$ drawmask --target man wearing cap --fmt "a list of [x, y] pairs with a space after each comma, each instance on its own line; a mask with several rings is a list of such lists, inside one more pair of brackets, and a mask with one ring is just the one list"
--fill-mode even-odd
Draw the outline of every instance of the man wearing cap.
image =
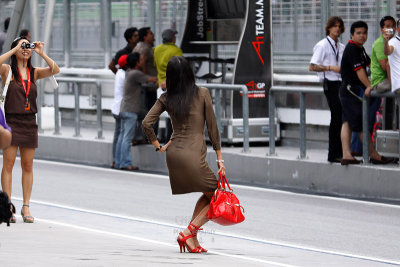
[[119, 58], [123, 55], [126, 55], [132, 52], [132, 51], [136, 46], [138, 42], [139, 38], [138, 29], [135, 27], [131, 27], [127, 29], [126, 29], [124, 33], [124, 36], [127, 42], [127, 45], [122, 49], [117, 52], [114, 57], [110, 62], [108, 68], [115, 74], [116, 74], [118, 69], [117, 70], [116, 66], [118, 63]]
[[115, 127], [113, 141], [112, 152], [112, 156], [113, 162], [111, 168], [115, 168], [115, 157], [116, 147], [120, 133], [121, 129], [121, 124], [120, 109], [121, 103], [123, 96], [123, 92], [125, 77], [125, 73], [127, 66], [126, 67], [127, 61], [127, 56], [126, 54], [119, 57], [118, 62], [119, 68], [116, 73], [114, 87], [114, 97], [113, 102], [111, 107], [111, 111], [115, 120]]
[[166, 81], [166, 71], [167, 65], [170, 59], [174, 56], [182, 56], [183, 54], [180, 48], [176, 46], [176, 37], [177, 31], [172, 29], [165, 29], [162, 34], [163, 43], [159, 45], [155, 48], [154, 54], [154, 58], [158, 73], [158, 81], [162, 89], [165, 90], [166, 86], [165, 79]]
[[[182, 50], [176, 46], [176, 37], [177, 31], [172, 29], [167, 29], [162, 32], [162, 39], [163, 43], [159, 45], [155, 48], [154, 55], [154, 60], [157, 68], [158, 74], [157, 79], [158, 77], [158, 82], [161, 88], [158, 89], [157, 93], [159, 98], [162, 92], [166, 90], [166, 71], [169, 60], [174, 56], [182, 56], [183, 54]], [[168, 115], [165, 111], [163, 114], [166, 118], [166, 140], [167, 142], [172, 134], [172, 126]]]

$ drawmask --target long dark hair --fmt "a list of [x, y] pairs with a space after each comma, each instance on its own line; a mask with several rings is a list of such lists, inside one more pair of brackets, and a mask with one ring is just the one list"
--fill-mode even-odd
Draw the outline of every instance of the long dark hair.
[[194, 98], [194, 97], [198, 95], [198, 88], [195, 84], [195, 80], [193, 71], [190, 65], [186, 59], [182, 57], [176, 56], [172, 57], [167, 66], [166, 73], [167, 99], [166, 104], [166, 108], [168, 112], [172, 116], [176, 118], [179, 122], [183, 122], [188, 118], [189, 114], [189, 108]]
[[[21, 78], [18, 70], [18, 66], [17, 59], [15, 54], [14, 53], [11, 57], [11, 64], [12, 73], [14, 77], [14, 80], [19, 83], [21, 82]], [[34, 69], [31, 63], [31, 56], [27, 61], [27, 67], [29, 68], [30, 72], [31, 82], [34, 83]], [[28, 41], [28, 42], [30, 41], [25, 38], [27, 37], [18, 37], [13, 41], [11, 45], [11, 49], [12, 49], [18, 45], [19, 41], [23, 39]]]

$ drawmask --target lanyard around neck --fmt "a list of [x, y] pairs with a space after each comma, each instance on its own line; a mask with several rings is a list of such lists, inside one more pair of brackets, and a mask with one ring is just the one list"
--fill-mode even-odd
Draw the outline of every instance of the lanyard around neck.
[[336, 50], [330, 41], [328, 37], [326, 37], [326, 38], [330, 45], [332, 49], [334, 54], [335, 54], [336, 62], [338, 63], [339, 52], [337, 47], [337, 50]]
[[30, 74], [29, 68], [27, 66], [27, 74], [26, 72], [27, 78], [27, 86], [25, 83], [19, 70], [19, 67], [18, 70], [21, 80], [21, 82], [23, 86], [26, 96], [26, 99], [28, 99], [29, 94], [31, 85]]

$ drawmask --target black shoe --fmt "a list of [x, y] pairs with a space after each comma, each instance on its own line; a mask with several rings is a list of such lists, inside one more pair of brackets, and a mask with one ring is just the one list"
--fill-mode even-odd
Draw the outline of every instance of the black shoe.
[[341, 158], [339, 157], [337, 158], [328, 158], [328, 162], [333, 163], [341, 163]]
[[370, 162], [373, 164], [382, 164], [382, 165], [386, 164], [395, 163], [395, 158], [389, 157], [387, 157], [381, 156], [381, 160], [370, 158]]
[[357, 164], [361, 164], [362, 162], [362, 161], [355, 159], [342, 159], [341, 161], [341, 165]]

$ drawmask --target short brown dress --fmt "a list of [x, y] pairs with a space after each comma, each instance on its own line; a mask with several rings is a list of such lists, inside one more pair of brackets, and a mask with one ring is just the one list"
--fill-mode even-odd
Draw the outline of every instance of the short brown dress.
[[[38, 148], [38, 129], [36, 121], [37, 106], [36, 102], [37, 92], [37, 87], [35, 83], [31, 82], [30, 91], [28, 97], [30, 104], [30, 109], [25, 111], [25, 106], [26, 96], [24, 88], [21, 83], [14, 80], [12, 80], [9, 85], [6, 97], [5, 106], [5, 115], [7, 124], [11, 127], [12, 133], [12, 138], [11, 145], [26, 148]], [[27, 86], [27, 82], [25, 79], [25, 83]]]
[[[171, 116], [173, 131], [171, 138], [171, 143], [166, 152], [166, 158], [169, 174], [172, 194], [181, 194], [193, 192], [213, 192], [217, 187], [217, 178], [206, 162], [207, 149], [205, 141], [204, 130], [204, 125], [206, 123], [210, 139], [214, 150], [221, 150], [220, 137], [213, 108], [210, 94], [208, 89], [199, 87], [198, 97], [194, 99], [190, 107], [190, 112], [186, 123], [177, 122], [175, 118]], [[152, 127], [158, 119], [161, 113], [166, 110], [166, 94], [163, 93], [148, 113], [142, 124], [143, 131], [151, 142], [156, 141], [156, 136]]]

